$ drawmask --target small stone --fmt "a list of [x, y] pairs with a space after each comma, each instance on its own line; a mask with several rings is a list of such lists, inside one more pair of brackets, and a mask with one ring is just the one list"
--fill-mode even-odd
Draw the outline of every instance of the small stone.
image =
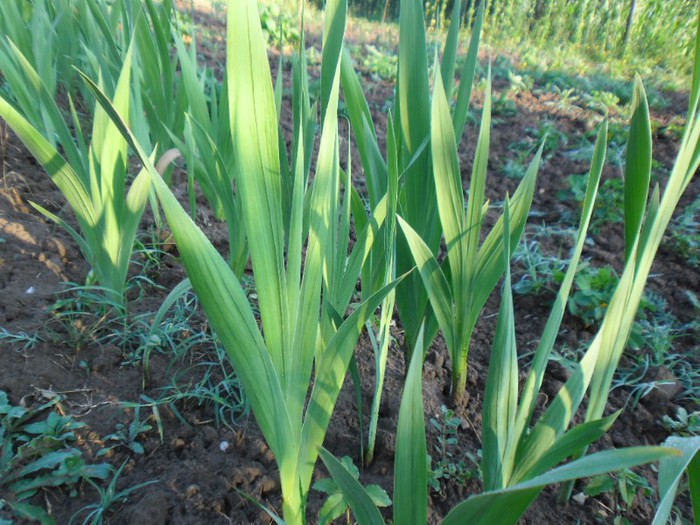
[[572, 496], [572, 500], [581, 505], [584, 505], [587, 499], [587, 496], [582, 492], [579, 493]]
[[200, 491], [200, 487], [195, 484], [191, 484], [193, 485], [189, 485], [186, 489], [186, 494], [187, 498], [191, 498], [197, 495]]

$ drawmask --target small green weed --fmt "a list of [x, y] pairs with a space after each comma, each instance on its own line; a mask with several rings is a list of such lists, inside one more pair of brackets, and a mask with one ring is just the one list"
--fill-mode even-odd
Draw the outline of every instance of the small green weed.
[[623, 111], [620, 98], [615, 94], [609, 91], [602, 90], [593, 90], [590, 95], [586, 94], [583, 98], [588, 108], [597, 110], [604, 114], [613, 113], [622, 113]]
[[128, 459], [119, 467], [108, 484], [107, 488], [102, 488], [100, 485], [89, 479], [88, 482], [98, 491], [100, 498], [99, 502], [87, 505], [70, 518], [69, 525], [73, 523], [81, 513], [88, 512], [82, 522], [82, 525], [102, 525], [104, 522], [105, 514], [116, 504], [125, 502], [130, 494], [146, 486], [157, 482], [157, 480], [153, 480], [138, 484], [119, 491], [117, 489], [117, 482], [128, 462]]
[[479, 459], [471, 453], [461, 454], [457, 451], [458, 442], [457, 433], [462, 421], [452, 410], [443, 405], [439, 417], [429, 419], [431, 424], [439, 433], [437, 443], [434, 450], [435, 458], [429, 457], [430, 461], [428, 484], [432, 490], [442, 493], [445, 488], [444, 484], [453, 483], [464, 485], [468, 480], [480, 477], [479, 464]]
[[[607, 474], [594, 477], [590, 480], [584, 489], [584, 494], [593, 497], [606, 493], [612, 497], [615, 503], [615, 511], [624, 513], [634, 508], [637, 497], [650, 498], [654, 491], [647, 479], [629, 469], [625, 469], [615, 474]], [[615, 521], [616, 524], [621, 524], [632, 523], [622, 516], [618, 516]]]
[[63, 416], [52, 410], [42, 419], [45, 413], [59, 403], [60, 398], [56, 397], [34, 409], [11, 404], [6, 392], [0, 390], [0, 508], [5, 506], [17, 516], [38, 521], [46, 525], [54, 522], [46, 510], [27, 501], [41, 490], [50, 487], [67, 487], [72, 495], [76, 494], [75, 485], [83, 480], [107, 479], [112, 471], [111, 466], [105, 463], [97, 464], [86, 464], [82, 451], [71, 446], [77, 439], [76, 431], [85, 425], [68, 416]]
[[120, 447], [124, 447], [136, 454], [144, 454], [144, 448], [139, 440], [141, 435], [149, 431], [153, 428], [146, 420], [142, 420], [140, 416], [140, 406], [136, 406], [134, 410], [134, 417], [130, 424], [118, 423], [117, 422], [115, 432], [104, 437], [104, 442], [113, 442], [114, 444], [101, 450], [97, 455], [106, 455], [115, 448]]
[[664, 427], [673, 433], [682, 436], [696, 436], [700, 435], [700, 411], [688, 412], [684, 407], [679, 407], [677, 410], [675, 419], [667, 415], [664, 415], [661, 422]]
[[573, 241], [575, 234], [574, 230], [562, 230], [561, 235], [542, 229], [529, 236], [524, 235], [523, 241], [518, 246], [512, 259], [516, 263], [514, 272], [513, 291], [518, 294], [525, 295], [532, 294], [536, 295], [547, 292], [556, 293], [557, 284], [562, 281], [567, 265], [567, 259], [555, 254], [548, 254], [542, 249], [541, 235], [553, 235], [570, 237]]
[[574, 280], [575, 290], [571, 295], [567, 304], [570, 313], [581, 320], [586, 326], [590, 326], [602, 319], [620, 278], [611, 267], [595, 268], [585, 261], [580, 265]]
[[[621, 223], [624, 219], [623, 215], [624, 205], [624, 181], [620, 178], [608, 178], [602, 184], [595, 205], [594, 211], [590, 221], [589, 233], [593, 235], [599, 235], [604, 225]], [[587, 181], [587, 174], [576, 174], [568, 176], [569, 188], [558, 192], [558, 198], [565, 200], [574, 200], [577, 202], [582, 202], [584, 198]]]
[[369, 44], [365, 44], [363, 50], [361, 62], [362, 66], [368, 71], [374, 80], [382, 80], [388, 82], [395, 82], [396, 76], [398, 58], [395, 54], [385, 50], [379, 50], [376, 46]]
[[46, 328], [46, 339], [73, 347], [77, 351], [92, 344], [104, 344], [113, 342], [114, 332], [123, 334], [127, 325], [127, 317], [118, 313], [117, 303], [111, 303], [104, 292], [104, 288], [92, 285], [78, 285], [74, 283], [65, 283], [66, 288], [49, 308], [51, 321]]
[[279, 44], [281, 40], [283, 46], [291, 45], [300, 41], [300, 33], [298, 29], [298, 24], [288, 10], [284, 10], [275, 4], [261, 5], [260, 12], [260, 18], [263, 30], [267, 36], [269, 42], [273, 44]]
[[666, 246], [682, 259], [694, 268], [700, 268], [700, 198], [698, 198], [692, 203], [683, 209], [681, 213], [673, 219], [669, 226], [668, 234], [665, 240]]
[[5, 344], [17, 344], [23, 352], [24, 351], [31, 350], [38, 344], [44, 340], [38, 332], [29, 333], [22, 331], [12, 333], [4, 327], [0, 327], [0, 340]]
[[[318, 525], [327, 525], [345, 514], [348, 525], [352, 523], [350, 515], [350, 509], [347, 500], [340, 489], [332, 478], [324, 478], [314, 483], [313, 488], [328, 495], [328, 496], [319, 512], [318, 521]], [[385, 490], [378, 485], [374, 484], [363, 486], [373, 503], [378, 507], [386, 507], [391, 505], [391, 500]], [[359, 471], [350, 457], [345, 456], [341, 459], [341, 463], [354, 479], [359, 480]]]
[[568, 88], [562, 89], [558, 86], [552, 86], [552, 91], [558, 95], [559, 95], [560, 99], [557, 105], [558, 109], [569, 111], [578, 108], [577, 103], [581, 100], [580, 96], [575, 94], [577, 89], [573, 88]]
[[232, 428], [239, 424], [241, 420], [246, 418], [250, 409], [248, 401], [243, 392], [239, 381], [227, 358], [219, 342], [216, 347], [216, 356], [208, 360], [203, 360], [188, 368], [175, 372], [169, 385], [162, 388], [163, 394], [156, 400], [152, 400], [148, 402], [150, 406], [155, 407], [166, 404], [184, 424], [190, 424], [180, 411], [180, 407], [206, 407], [213, 412], [215, 422], [217, 426], [222, 425]]
[[524, 92], [531, 91], [534, 86], [534, 79], [529, 75], [523, 72], [517, 73], [508, 69], [508, 79], [510, 82], [510, 91], [513, 93], [519, 93]]
[[499, 120], [496, 118], [507, 118], [515, 116], [517, 113], [517, 107], [515, 101], [508, 97], [507, 93], [494, 93], [492, 101], [492, 115], [494, 118], [494, 125]]
[[543, 152], [545, 156], [550, 156], [554, 153], [562, 149], [568, 142], [568, 135], [559, 129], [554, 121], [547, 119], [543, 119], [538, 123], [537, 127], [526, 128], [526, 137], [510, 145], [509, 149], [517, 151], [532, 153], [540, 144], [544, 143], [544, 148]]

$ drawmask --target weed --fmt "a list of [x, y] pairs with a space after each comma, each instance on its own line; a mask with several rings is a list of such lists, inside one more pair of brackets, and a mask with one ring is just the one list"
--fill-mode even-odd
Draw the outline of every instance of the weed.
[[576, 92], [576, 88], [569, 88], [561, 89], [559, 86], [555, 85], [551, 88], [554, 93], [558, 94], [560, 97], [557, 108], [566, 111], [570, 111], [578, 107], [576, 103], [580, 101], [582, 98], [575, 94]]
[[214, 336], [212, 340], [215, 355], [200, 361], [188, 368], [175, 372], [172, 376], [171, 383], [162, 389], [163, 395], [156, 401], [151, 402], [151, 406], [168, 405], [178, 418], [186, 424], [189, 424], [179, 410], [178, 406], [190, 406], [204, 407], [213, 411], [216, 426], [222, 425], [232, 428], [248, 416], [250, 408], [237, 376], [218, 338]]
[[115, 444], [101, 450], [98, 455], [105, 455], [109, 453], [116, 447], [124, 447], [136, 454], [144, 454], [144, 448], [139, 440], [141, 435], [151, 430], [152, 426], [140, 418], [140, 406], [136, 406], [134, 410], [134, 416], [132, 421], [128, 425], [123, 423], [117, 423], [115, 432], [104, 437], [104, 442], [114, 442]]
[[532, 127], [526, 128], [527, 137], [519, 141], [514, 142], [510, 147], [511, 150], [532, 152], [539, 144], [544, 144], [543, 152], [546, 156], [550, 155], [559, 150], [568, 143], [568, 136], [563, 131], [559, 130], [555, 122], [548, 119], [544, 119], [539, 122], [537, 127]]
[[362, 56], [362, 66], [369, 71], [374, 80], [382, 80], [388, 82], [395, 82], [398, 59], [396, 55], [385, 50], [381, 50], [370, 44], [365, 44]]
[[597, 110], [604, 114], [613, 113], [619, 114], [623, 112], [620, 98], [614, 93], [607, 91], [593, 90], [590, 95], [586, 94], [583, 98], [590, 109]]
[[673, 219], [669, 226], [669, 234], [665, 240], [665, 244], [669, 248], [678, 256], [691, 266], [695, 268], [700, 268], [700, 198], [696, 198], [691, 204], [683, 209], [682, 212]]
[[52, 519], [44, 509], [26, 501], [41, 490], [50, 487], [66, 487], [75, 495], [75, 485], [82, 480], [107, 479], [112, 469], [107, 463], [87, 464], [80, 450], [71, 446], [77, 439], [76, 431], [85, 425], [68, 416], [63, 416], [51, 410], [43, 420], [42, 415], [61, 401], [58, 396], [34, 409], [11, 404], [6, 393], [0, 390], [0, 508], [6, 506], [19, 517], [50, 523]]
[[507, 74], [510, 85], [510, 91], [513, 93], [518, 93], [531, 91], [534, 85], [534, 80], [531, 76], [524, 73], [521, 74], [508, 70]]
[[100, 345], [114, 342], [114, 333], [124, 334], [127, 326], [127, 318], [117, 304], [108, 300], [104, 288], [92, 285], [78, 285], [70, 282], [65, 284], [65, 289], [48, 309], [51, 320], [46, 327], [46, 336], [48, 340], [55, 340], [72, 347], [77, 351], [92, 344]]
[[585, 262], [580, 265], [575, 278], [575, 289], [568, 301], [568, 308], [570, 313], [583, 321], [584, 325], [589, 326], [601, 320], [604, 316], [619, 279], [614, 270], [609, 267], [596, 268]]
[[661, 422], [663, 426], [673, 433], [682, 436], [696, 436], [700, 435], [700, 411], [688, 412], [684, 407], [678, 407], [675, 419], [667, 415], [664, 415]]
[[[590, 223], [589, 232], [593, 235], [598, 235], [604, 226], [611, 224], [620, 224], [624, 219], [623, 215], [624, 205], [624, 182], [620, 177], [606, 179], [601, 186]], [[569, 188], [558, 192], [558, 198], [565, 200], [574, 200], [578, 202], [582, 202], [585, 195], [587, 180], [587, 174], [576, 174], [568, 176]]]
[[430, 425], [438, 431], [438, 439], [434, 450], [435, 458], [430, 458], [431, 464], [429, 471], [428, 481], [430, 488], [437, 492], [443, 493], [446, 484], [453, 483], [464, 485], [468, 480], [480, 477], [478, 465], [479, 460], [477, 456], [469, 452], [462, 454], [458, 452], [458, 431], [463, 421], [444, 405], [440, 407], [441, 412], [438, 417], [430, 419]]
[[[492, 114], [494, 117], [507, 118], [515, 116], [517, 113], [517, 107], [515, 102], [505, 93], [494, 93], [492, 110]], [[531, 144], [533, 150], [536, 145]], [[497, 121], [494, 118], [494, 123]]]
[[516, 180], [521, 180], [525, 175], [527, 168], [527, 163], [526, 159], [529, 154], [526, 152], [518, 152], [515, 158], [509, 157], [505, 159], [501, 165], [501, 172], [507, 177]]
[[[625, 469], [615, 474], [608, 474], [593, 477], [588, 483], [584, 489], [584, 494], [593, 497], [606, 493], [612, 497], [615, 503], [615, 512], [627, 512], [633, 508], [638, 497], [649, 498], [654, 493], [653, 489], [646, 478], [636, 473], [629, 469]], [[624, 520], [624, 517], [620, 516], [615, 523], [630, 523]]]
[[[348, 525], [352, 523], [350, 516], [350, 508], [346, 499], [341, 490], [332, 478], [324, 478], [312, 484], [314, 489], [327, 494], [327, 498], [319, 512], [318, 521], [318, 525], [327, 525], [345, 514]], [[377, 507], [386, 507], [391, 505], [391, 500], [385, 490], [378, 485], [374, 484], [364, 486], [364, 489]], [[344, 456], [341, 460], [341, 464], [355, 480], [359, 480], [359, 471], [350, 457]]]
[[0, 341], [6, 344], [15, 344], [20, 345], [20, 349], [23, 351], [31, 350], [38, 344], [44, 340], [38, 332], [29, 333], [22, 331], [13, 333], [3, 327], [0, 327]]
[[[545, 253], [542, 246], [541, 236], [546, 235], [550, 237], [557, 236], [556, 232], [543, 228], [528, 238], [526, 234], [516, 250], [513, 259], [516, 263], [516, 268], [523, 268], [522, 274], [515, 273], [513, 288], [514, 293], [525, 295], [530, 294], [535, 295], [546, 292], [555, 292], [557, 285], [562, 280], [567, 264], [567, 260], [559, 255]], [[576, 234], [571, 230], [564, 230], [559, 236], [572, 237]]]
[[153, 480], [138, 484], [119, 491], [117, 489], [117, 483], [120, 476], [128, 463], [128, 460], [123, 462], [114, 474], [107, 488], [103, 488], [98, 484], [91, 480], [87, 481], [98, 491], [100, 499], [99, 502], [87, 505], [81, 509], [74, 515], [70, 518], [69, 525], [71, 525], [81, 513], [88, 512], [82, 522], [82, 525], [102, 525], [106, 514], [115, 504], [124, 503], [131, 494], [140, 489], [146, 486], [157, 482], [157, 480]]
[[297, 24], [293, 16], [286, 10], [281, 9], [278, 5], [271, 4], [261, 5], [260, 14], [260, 18], [262, 27], [270, 43], [275, 44], [280, 43], [284, 46], [288, 46], [300, 41], [300, 33], [297, 28]]

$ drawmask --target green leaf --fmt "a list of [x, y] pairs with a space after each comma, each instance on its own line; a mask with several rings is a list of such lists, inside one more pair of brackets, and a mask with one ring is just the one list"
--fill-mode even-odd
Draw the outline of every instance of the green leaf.
[[450, 287], [446, 278], [437, 261], [426, 244], [418, 234], [400, 215], [396, 217], [406, 239], [431, 302], [432, 307], [448, 346], [453, 347], [454, 339], [452, 328], [452, 303]]
[[697, 482], [700, 475], [700, 436], [688, 437], [671, 436], [664, 442], [665, 446], [674, 447], [680, 451], [681, 455], [662, 459], [659, 468], [659, 489], [660, 501], [652, 525], [665, 525], [668, 521], [681, 479], [684, 472], [688, 471], [691, 484], [690, 491], [696, 523], [700, 517], [700, 499]]
[[353, 67], [352, 60], [348, 50], [344, 48], [341, 63], [341, 78], [345, 100], [349, 118], [352, 125], [365, 174], [371, 207], [375, 207], [386, 192], [387, 167], [379, 147], [374, 126], [368, 104], [364, 95], [360, 81]]
[[374, 504], [378, 507], [389, 507], [392, 503], [391, 499], [385, 490], [379, 485], [371, 484], [366, 487], [366, 491], [372, 500]]
[[[689, 109], [688, 113], [692, 118], [698, 110], [698, 105], [700, 101], [700, 31], [696, 30], [696, 36], [694, 44], [694, 56], [692, 80], [689, 101]], [[698, 9], [696, 24], [696, 28], [700, 28], [700, 9]]]
[[[502, 263], [505, 270], [505, 279], [488, 373], [482, 413], [482, 443], [483, 447], [482, 468], [485, 491], [504, 488], [507, 484], [514, 466], [515, 444], [519, 437], [514, 433], [518, 398], [518, 363], [515, 336], [515, 315], [512, 296], [510, 266], [510, 252], [508, 242], [504, 249], [504, 259]], [[504, 217], [504, 238], [510, 238], [510, 203], [506, 198]]]
[[320, 456], [324, 464], [342, 492], [342, 496], [350, 507], [359, 525], [375, 525], [384, 523], [381, 515], [369, 495], [363, 487], [331, 453], [324, 449], [321, 449]]
[[332, 494], [338, 490], [338, 486], [333, 480], [332, 478], [324, 478], [317, 481], [313, 484], [313, 489], [329, 494]]
[[422, 367], [424, 350], [422, 346], [424, 326], [418, 332], [417, 345], [413, 352], [402, 396], [398, 421], [396, 451], [394, 462], [394, 523], [424, 525], [427, 521], [428, 500], [427, 489], [428, 472], [427, 451], [422, 388]]
[[221, 339], [231, 358], [253, 408], [257, 420], [270, 446], [276, 455], [282, 455], [289, 442], [289, 436], [293, 435], [284, 404], [280, 402], [283, 398], [279, 379], [272, 363], [246, 295], [232, 271], [207, 238], [193, 222], [160, 177], [154, 179], [154, 186], [176, 240], [177, 246], [191, 282], [214, 329]]
[[651, 125], [647, 97], [640, 77], [635, 75], [634, 92], [632, 103], [633, 112], [631, 121], [627, 147], [625, 171], [625, 183], [624, 187], [626, 258], [630, 257], [632, 248], [639, 234], [645, 212], [651, 175], [652, 153], [652, 146]]
[[38, 506], [25, 503], [5, 501], [12, 510], [19, 516], [40, 522], [43, 525], [55, 525], [55, 520], [49, 515], [47, 511]]
[[593, 497], [606, 493], [614, 491], [615, 487], [615, 481], [611, 476], [606, 474], [607, 475], [600, 475], [592, 478], [586, 485], [583, 492], [588, 496]]
[[462, 0], [455, 0], [450, 17], [450, 22], [448, 34], [445, 44], [443, 58], [441, 64], [441, 75], [447, 99], [451, 100], [453, 84], [454, 84], [454, 74], [456, 58], [459, 41], [459, 31], [462, 19], [462, 14], [461, 10], [462, 4]]
[[611, 427], [621, 412], [617, 411], [608, 417], [579, 424], [567, 432], [554, 443], [550, 448], [543, 452], [541, 457], [538, 460], [524, 476], [528, 479], [541, 474], [551, 468], [555, 467], [562, 461], [570, 457], [577, 451], [592, 444], [603, 436]]
[[329, 496], [324, 503], [319, 512], [318, 521], [319, 525], [325, 525], [342, 516], [348, 507], [346, 501], [342, 492], [336, 492]]
[[513, 475], [515, 482], [528, 478], [533, 467], [565, 431], [584, 393], [583, 389], [576, 388], [574, 399], [570, 397], [571, 391], [563, 390], [529, 434], [525, 432], [534, 413], [540, 388], [542, 384], [549, 359], [557, 337], [575, 275], [586, 240], [586, 235], [592, 214], [604, 163], [607, 139], [607, 120], [598, 132], [575, 248], [538, 346], [530, 373], [524, 386], [517, 419], [517, 433], [520, 437], [516, 459], [516, 468]]
[[679, 454], [676, 449], [661, 447], [632, 447], [623, 449], [611, 450], [595, 453], [562, 466], [528, 481], [502, 490], [487, 492], [471, 497], [454, 508], [443, 520], [442, 525], [460, 525], [466, 523], [473, 525], [491, 525], [495, 523], [502, 525], [514, 525], [523, 513], [546, 485], [592, 476], [636, 466]]
[[462, 70], [460, 77], [460, 83], [454, 115], [453, 119], [454, 123], [454, 134], [460, 142], [467, 122], [471, 96], [476, 68], [478, 61], [478, 52], [483, 23], [486, 1], [482, 1], [479, 6], [472, 30], [471, 38], [469, 48]]
[[[286, 278], [284, 270], [284, 234], [281, 201], [281, 184], [277, 117], [272, 80], [267, 57], [266, 42], [260, 24], [257, 5], [254, 0], [229, 1], [227, 41], [227, 72], [231, 130], [233, 137], [237, 174], [236, 180], [241, 197], [245, 225], [255, 272], [259, 303], [267, 347], [281, 382], [285, 381], [284, 347], [291, 343], [290, 329], [292, 324], [283, 305], [288, 304], [286, 297]], [[281, 384], [284, 391], [287, 385]]]
[[59, 188], [73, 208], [79, 220], [92, 224], [96, 224], [97, 220], [92, 211], [92, 204], [88, 190], [79, 176], [51, 144], [23, 117], [4, 98], [0, 97], [0, 117], [7, 122], [22, 142], [46, 171]]
[[406, 276], [406, 274], [379, 290], [360, 305], [343, 323], [328, 343], [317, 364], [317, 374], [311, 394], [303, 426], [301, 445], [299, 451], [300, 479], [305, 483], [310, 482], [317, 455], [329, 424], [333, 409], [344, 380], [348, 366], [360, 333], [369, 317], [376, 309], [382, 301]]

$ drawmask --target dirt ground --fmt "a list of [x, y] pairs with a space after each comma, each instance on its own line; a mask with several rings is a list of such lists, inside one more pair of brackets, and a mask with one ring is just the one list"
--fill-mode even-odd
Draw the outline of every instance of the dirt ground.
[[[123, 404], [162, 398], [176, 381], [184, 389], [201, 381], [201, 363], [216, 360], [211, 346], [199, 344], [177, 358], [164, 350], [152, 352], [147, 376], [142, 364], [129, 362], [136, 343], [128, 337], [110, 337], [116, 328], [89, 312], [62, 318], [56, 302], [67, 298], [65, 282], [84, 283], [88, 269], [76, 244], [65, 232], [32, 209], [30, 200], [71, 221], [71, 213], [59, 191], [7, 127], [0, 122], [2, 166], [0, 185], [0, 326], [11, 333], [37, 334], [41, 340], [29, 349], [21, 342], [2, 341], [0, 385], [14, 403], [36, 406], [52, 394], [61, 396], [61, 409], [87, 425], [80, 431], [80, 445], [92, 461], [104, 461], [95, 455], [119, 423], [128, 424], [134, 419], [134, 409]], [[153, 428], [137, 436], [145, 451], [139, 454], [125, 446], [116, 446], [106, 458], [115, 468], [127, 462], [117, 486], [122, 489], [148, 482], [110, 510], [108, 524], [187, 524], [270, 523], [268, 515], [243, 494], [281, 513], [281, 495], [274, 460], [252, 416], [240, 413], [234, 423], [219, 420], [215, 404], [181, 400], [159, 406], [157, 421], [147, 407], [139, 413]], [[594, 113], [576, 108], [561, 108], [558, 95], [535, 89], [506, 95], [518, 111], [494, 115], [488, 195], [495, 203], [514, 190], [518, 181], [504, 176], [498, 168], [517, 154], [510, 145], [532, 136], [530, 130], [546, 119], [571, 138], [591, 133]], [[625, 411], [597, 448], [662, 443], [669, 431], [660, 424], [663, 415], [674, 415], [678, 407], [697, 409], [682, 393], [692, 385], [683, 384], [677, 370], [651, 366], [640, 379], [641, 383], [665, 378], [665, 384], [633, 404], [631, 388], [619, 388], [611, 395], [610, 411], [626, 406]], [[478, 453], [480, 446], [480, 410], [499, 299], [496, 292], [487, 305], [473, 338], [468, 379], [469, 402], [454, 409], [461, 422], [452, 452], [456, 460]], [[397, 324], [386, 376], [375, 461], [361, 473], [363, 483], [377, 483], [391, 493], [396, 426], [404, 372], [401, 325]], [[550, 155], [540, 170], [531, 222], [557, 227], [577, 212], [575, 202], [562, 200], [557, 194], [568, 188], [567, 175], [587, 172], [588, 163], [571, 158], [572, 141]], [[698, 317], [687, 291], [700, 295], [700, 274], [665, 243], [657, 257], [648, 287], [667, 300], [669, 311], [683, 324]], [[617, 514], [615, 498], [608, 494], [559, 507], [556, 488], [548, 488], [523, 518], [523, 524], [611, 523]], [[185, 277], [174, 248], [169, 245], [149, 280], [131, 290], [131, 315], [156, 311], [169, 290]], [[352, 384], [345, 385], [324, 445], [338, 457], [348, 455], [359, 465], [359, 420]], [[441, 418], [441, 406], [449, 406], [449, 358], [441, 337], [429, 351], [423, 374], [426, 420]], [[518, 342], [522, 355], [535, 349], [554, 294], [537, 295], [516, 295]], [[33, 501], [48, 507], [58, 523], [65, 525], [78, 510], [98, 500], [98, 493], [86, 483], [74, 498], [59, 490], [42, 491]], [[622, 269], [624, 246], [621, 222], [606, 225], [583, 254], [596, 264]], [[665, 168], [673, 164], [676, 142], [663, 125], [686, 111], [684, 94], [669, 93], [670, 106], [653, 116], [661, 123], [654, 135], [654, 159]], [[431, 492], [430, 523], [436, 523], [458, 502], [481, 489], [476, 476], [460, 484], [454, 480]], [[380, 137], [387, 123], [383, 105], [392, 95], [392, 87], [365, 75], [364, 82]], [[372, 400], [374, 356], [365, 336], [356, 351], [362, 379], [365, 413]], [[591, 338], [595, 329], [568, 315], [558, 344], [574, 347]], [[697, 333], [675, 339], [673, 353], [685, 356], [692, 367], [700, 366]], [[649, 523], [654, 510], [647, 499], [639, 497], [631, 509], [619, 513], [633, 523]], [[204, 210], [199, 221], [221, 249], [225, 249], [226, 229]], [[473, 126], [467, 132], [460, 152], [465, 178], [470, 172], [476, 132]], [[543, 392], [553, 395], [567, 378], [564, 368], [552, 362]], [[323, 494], [312, 490], [307, 513], [313, 523], [323, 500]], [[428, 423], [428, 448], [435, 461], [439, 435], [437, 429]], [[543, 248], [556, 253], [559, 240], [554, 236], [542, 238]], [[700, 181], [696, 179], [686, 193], [683, 205], [697, 197]], [[195, 317], [192, 326], [206, 331], [206, 319]], [[619, 177], [619, 169], [607, 167], [603, 177]], [[152, 231], [152, 218], [145, 219], [142, 231]], [[507, 93], [507, 85], [496, 82], [496, 93]], [[184, 181], [176, 173], [175, 184], [184, 193]], [[640, 471], [655, 479], [655, 474], [648, 469]]]

